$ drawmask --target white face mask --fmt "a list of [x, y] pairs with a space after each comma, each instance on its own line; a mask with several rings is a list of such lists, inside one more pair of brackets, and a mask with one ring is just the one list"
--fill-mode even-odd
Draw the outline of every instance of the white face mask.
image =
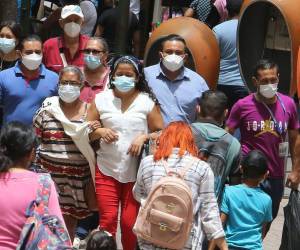
[[65, 85], [60, 85], [58, 90], [58, 94], [62, 101], [66, 102], [67, 103], [71, 103], [75, 101], [75, 100], [79, 98], [80, 94], [80, 88], [79, 86]]
[[173, 55], [168, 55], [163, 58], [162, 62], [165, 67], [169, 70], [173, 72], [178, 70], [183, 66], [184, 62], [182, 57], [175, 54], [171, 54]]
[[274, 84], [259, 85], [259, 93], [266, 98], [272, 98], [276, 95], [278, 87], [278, 83], [272, 83]]
[[33, 53], [31, 54], [22, 56], [22, 64], [29, 70], [36, 70], [40, 65], [42, 61], [42, 55], [36, 54], [37, 53]]
[[66, 23], [64, 26], [64, 31], [68, 36], [73, 38], [78, 36], [80, 32], [81, 26], [78, 24], [74, 22], [69, 22], [71, 23]]

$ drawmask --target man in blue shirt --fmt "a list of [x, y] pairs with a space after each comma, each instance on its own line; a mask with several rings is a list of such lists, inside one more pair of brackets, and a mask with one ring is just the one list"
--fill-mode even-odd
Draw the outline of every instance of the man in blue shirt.
[[190, 123], [194, 122], [196, 119], [197, 109], [201, 95], [204, 91], [208, 90], [208, 86], [203, 78], [195, 72], [185, 67], [184, 62], [187, 58], [187, 50], [185, 40], [180, 36], [172, 34], [167, 37], [162, 41], [160, 55], [161, 61], [157, 64], [144, 69], [145, 76], [149, 86], [151, 87], [159, 102], [165, 126], [174, 121], [184, 121]]
[[0, 103], [3, 107], [3, 122], [6, 123], [12, 121], [19, 121], [25, 124], [31, 125], [33, 116], [46, 97], [52, 96], [57, 94], [58, 75], [51, 71], [47, 70], [43, 64], [41, 64], [42, 58], [42, 41], [38, 36], [32, 35], [23, 40], [20, 45], [20, 61], [17, 62], [15, 66], [4, 71], [0, 72]]

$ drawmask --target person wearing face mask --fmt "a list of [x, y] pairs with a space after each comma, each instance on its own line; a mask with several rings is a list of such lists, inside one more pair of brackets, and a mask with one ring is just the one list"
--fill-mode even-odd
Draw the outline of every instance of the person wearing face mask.
[[19, 58], [19, 56], [16, 49], [21, 39], [22, 29], [21, 31], [21, 26], [13, 21], [5, 21], [0, 24], [0, 71], [4, 70], [8, 68], [13, 67]]
[[[241, 132], [242, 155], [246, 155], [251, 150], [257, 149], [263, 152], [268, 157], [268, 166], [269, 176], [261, 184], [261, 188], [270, 195], [272, 202], [273, 220], [277, 215], [284, 188], [284, 163], [290, 149], [291, 158], [294, 163], [294, 149], [299, 127], [296, 107], [292, 98], [277, 92], [279, 79], [279, 70], [278, 65], [271, 61], [266, 59], [261, 59], [257, 64], [254, 71], [253, 82], [257, 89], [257, 92], [251, 94], [244, 98], [239, 100], [233, 107], [226, 124], [228, 132], [233, 133], [235, 129], [239, 128]], [[298, 176], [298, 172], [293, 170], [288, 177], [288, 181], [293, 185], [298, 183], [293, 183], [299, 179], [293, 177]], [[288, 135], [288, 142], [285, 141], [287, 133]]]
[[161, 60], [158, 64], [145, 68], [144, 71], [147, 82], [152, 89], [160, 104], [165, 126], [172, 121], [184, 121], [188, 123], [193, 123], [196, 119], [196, 112], [202, 93], [209, 89], [205, 81], [200, 75], [184, 66], [184, 63], [188, 56], [185, 40], [181, 37], [172, 33], [164, 39], [161, 45], [161, 51], [159, 52]]
[[91, 37], [88, 41], [86, 47], [84, 51], [84, 58], [85, 64], [84, 68], [85, 82], [80, 96], [81, 100], [85, 102], [90, 103], [94, 100], [96, 94], [106, 89], [109, 81], [109, 71], [110, 73], [109, 67], [107, 67], [108, 46], [106, 42], [103, 38]]
[[32, 124], [32, 120], [33, 116], [44, 100], [46, 98], [57, 94], [57, 88], [58, 78], [57, 74], [45, 68], [45, 67], [42, 63], [42, 41], [37, 35], [30, 35], [21, 41], [19, 54], [20, 60], [15, 65], [15, 66], [0, 72], [0, 104], [3, 105], [3, 124], [12, 121], [19, 121], [25, 124]]
[[79, 5], [67, 5], [62, 8], [61, 13], [61, 18], [59, 21], [60, 27], [62, 28], [63, 32], [62, 36], [48, 39], [44, 44], [43, 53], [44, 54], [43, 61], [46, 67], [58, 73], [61, 69], [68, 65], [73, 65], [77, 66], [83, 70], [84, 64], [84, 55], [83, 51], [86, 46], [88, 40], [88, 36], [80, 34], [82, 23], [83, 25], [84, 17], [82, 11]]
[[101, 138], [100, 144], [100, 148], [97, 152], [97, 162], [95, 183], [100, 219], [99, 223], [101, 228], [116, 236], [119, 207], [121, 203], [121, 214], [120, 218], [121, 230], [121, 239], [124, 250], [134, 250], [136, 246], [136, 238], [132, 231], [133, 226], [135, 222], [139, 207], [133, 196], [132, 191], [136, 178], [139, 157], [144, 143], [151, 138], [155, 136], [157, 131], [162, 129], [163, 125], [158, 104], [156, 104], [155, 97], [145, 82], [142, 72], [142, 67], [137, 58], [130, 56], [122, 56], [114, 60], [111, 70], [110, 89], [97, 94], [94, 101], [88, 111], [88, 120], [92, 121], [99, 120], [103, 127], [95, 130], [90, 136], [91, 142]]
[[90, 130], [89, 125], [86, 121], [88, 105], [80, 100], [80, 94], [83, 84], [83, 75], [80, 69], [75, 66], [67, 66], [60, 72], [59, 79], [58, 96], [51, 97], [46, 99], [34, 118], [33, 122], [37, 134], [41, 141], [36, 160], [36, 164], [51, 174], [53, 179], [57, 186], [58, 190], [60, 207], [69, 233], [72, 240], [73, 240], [78, 219], [84, 219], [92, 214], [91, 209], [88, 204], [88, 197], [85, 192], [87, 186], [91, 181], [92, 172], [95, 167], [95, 159], [94, 152], [89, 143], [88, 131]]

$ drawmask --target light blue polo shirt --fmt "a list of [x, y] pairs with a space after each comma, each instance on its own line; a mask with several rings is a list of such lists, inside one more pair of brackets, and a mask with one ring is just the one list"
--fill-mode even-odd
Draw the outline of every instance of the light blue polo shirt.
[[256, 250], [262, 250], [262, 228], [263, 224], [272, 221], [272, 202], [270, 196], [268, 195], [258, 187], [254, 188], [251, 188], [243, 184], [226, 187], [223, 195], [223, 199], [220, 211], [228, 215], [225, 228], [226, 240], [229, 248], [247, 249]]
[[43, 64], [40, 67], [40, 72], [38, 78], [30, 81], [29, 82], [24, 79], [24, 76], [20, 68], [20, 62], [17, 62], [15, 66], [0, 72], [0, 102], [3, 107], [3, 123], [7, 123], [11, 121], [19, 121], [25, 124], [31, 125], [34, 114], [41, 105], [45, 98], [50, 96], [57, 95], [58, 75], [55, 73], [45, 68]]
[[203, 92], [209, 89], [204, 79], [199, 75], [195, 72], [185, 67], [183, 67], [181, 74], [173, 81], [169, 80], [163, 72], [160, 63], [149, 67], [146, 67], [144, 70], [145, 76], [148, 83], [154, 93], [160, 104], [160, 107], [164, 122], [164, 125], [167, 126], [170, 122], [175, 121], [184, 121], [190, 123], [194, 122], [196, 119], [196, 107], [201, 97]]

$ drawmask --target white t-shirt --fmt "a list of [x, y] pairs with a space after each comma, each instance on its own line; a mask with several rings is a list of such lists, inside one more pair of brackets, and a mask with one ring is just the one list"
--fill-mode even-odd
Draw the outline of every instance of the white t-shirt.
[[155, 104], [151, 98], [146, 93], [140, 93], [124, 113], [121, 110], [121, 99], [114, 96], [113, 90], [109, 89], [96, 95], [95, 100], [96, 107], [100, 115], [101, 122], [105, 128], [110, 128], [117, 132], [119, 137], [117, 141], [109, 144], [105, 143], [102, 139], [100, 142], [100, 148], [97, 152], [97, 163], [100, 171], [105, 175], [110, 176], [123, 183], [132, 182], [136, 181], [138, 158], [127, 154], [128, 149], [135, 138], [139, 135], [148, 133], [147, 115], [151, 112]]

